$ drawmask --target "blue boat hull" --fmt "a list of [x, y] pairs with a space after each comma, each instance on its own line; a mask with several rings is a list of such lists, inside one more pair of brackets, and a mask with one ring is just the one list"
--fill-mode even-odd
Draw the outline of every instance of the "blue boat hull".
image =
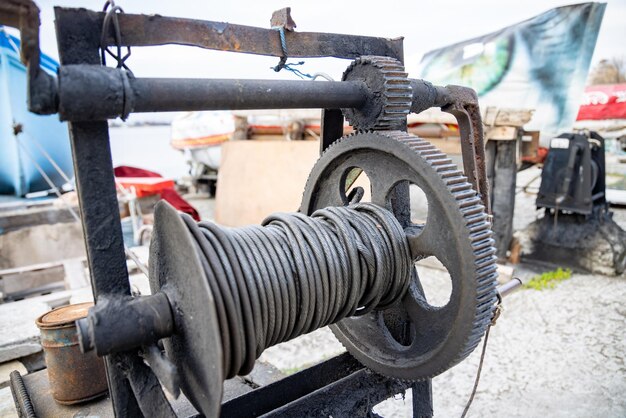
[[[73, 178], [73, 166], [67, 125], [59, 121], [57, 115], [43, 116], [30, 113], [27, 108], [27, 94], [26, 69], [20, 61], [18, 51], [20, 40], [6, 33], [0, 26], [0, 194], [22, 196], [28, 193], [46, 190], [51, 188], [39, 171], [39, 167], [58, 188], [66, 182], [62, 176], [45, 155], [46, 153], [69, 178]], [[43, 56], [41, 62], [43, 68], [52, 73], [56, 73], [57, 63], [47, 56]], [[17, 125], [21, 126], [22, 132], [16, 135], [13, 130]]]

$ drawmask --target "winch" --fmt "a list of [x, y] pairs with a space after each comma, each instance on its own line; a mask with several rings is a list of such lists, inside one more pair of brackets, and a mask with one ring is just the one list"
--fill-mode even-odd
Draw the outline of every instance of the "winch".
[[[370, 390], [372, 400], [384, 398], [436, 376], [466, 358], [478, 344], [492, 318], [497, 301], [495, 253], [491, 231], [481, 120], [475, 92], [460, 86], [439, 87], [422, 80], [409, 79], [402, 64], [402, 40], [345, 35], [294, 32], [288, 10], [274, 15], [272, 30], [178, 18], [123, 14], [118, 6], [102, 12], [55, 8], [61, 64], [57, 80], [32, 70], [30, 104], [33, 112], [56, 113], [69, 122], [82, 218], [96, 304], [86, 319], [78, 321], [81, 347], [105, 357], [111, 399], [116, 416], [175, 416], [176, 411], [160, 387], [177, 397], [181, 390], [199, 412], [209, 417], [240, 415], [223, 403], [223, 380], [248, 373], [265, 348], [328, 325], [350, 354], [375, 374], [356, 374], [352, 365], [336, 368], [347, 372], [325, 381], [292, 399], [285, 395], [285, 403], [241, 400], [245, 415], [279, 414], [309, 414], [306, 397], [321, 387], [339, 383], [340, 379], [359, 379], [370, 383], [347, 390]], [[162, 202], [157, 206], [150, 258], [151, 296], [130, 296], [109, 147], [107, 119], [125, 117], [134, 112], [267, 108], [322, 108], [321, 157], [310, 172], [299, 213], [269, 215], [263, 225], [228, 229], [208, 222], [197, 223]], [[339, 82], [139, 78], [129, 71], [125, 48], [169, 43], [280, 57], [284, 67], [287, 57], [333, 57], [353, 60]], [[430, 143], [406, 132], [406, 115], [436, 106], [458, 118], [464, 163], [462, 171]], [[451, 273], [452, 290], [449, 302], [441, 307], [432, 306], [425, 297], [414, 262], [435, 255]], [[39, 10], [29, 1], [11, 0], [0, 8], [2, 20], [20, 27], [24, 38], [37, 39], [36, 26], [29, 25]], [[410, 218], [409, 185], [422, 189], [429, 208], [427, 218], [418, 222]], [[350, 416], [358, 410], [336, 407], [347, 400], [327, 396], [325, 413]], [[364, 189], [351, 187], [362, 172], [371, 180], [371, 202], [363, 201]], [[37, 42], [23, 42], [24, 55], [31, 66], [37, 65]], [[117, 47], [115, 68], [105, 66], [104, 55], [110, 46]], [[344, 116], [355, 132], [342, 138]], [[428, 385], [422, 394], [430, 401]]]

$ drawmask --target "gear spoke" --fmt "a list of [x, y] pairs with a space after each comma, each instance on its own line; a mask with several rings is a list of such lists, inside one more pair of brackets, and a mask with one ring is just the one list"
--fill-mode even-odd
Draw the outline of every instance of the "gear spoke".
[[426, 300], [417, 273], [413, 276], [410, 290], [400, 304], [391, 309], [391, 313], [384, 311], [344, 320], [330, 327], [338, 339], [358, 360], [378, 373], [401, 379], [418, 380], [434, 376], [448, 369], [464, 359], [478, 344], [489, 323], [496, 302], [495, 281], [496, 277], [490, 226], [479, 197], [463, 175], [444, 154], [426, 141], [401, 131], [356, 132], [337, 141], [327, 149], [313, 169], [307, 183], [300, 212], [309, 214], [318, 209], [336, 204], [332, 190], [337, 190], [341, 177], [355, 167], [363, 169], [367, 174], [372, 186], [372, 203], [394, 210], [388, 198], [394, 187], [404, 181], [417, 185], [428, 200], [428, 214], [425, 224], [407, 224], [407, 214], [403, 213], [406, 234], [414, 260], [434, 255], [444, 264], [450, 274], [452, 289], [449, 301], [442, 307], [431, 306]]

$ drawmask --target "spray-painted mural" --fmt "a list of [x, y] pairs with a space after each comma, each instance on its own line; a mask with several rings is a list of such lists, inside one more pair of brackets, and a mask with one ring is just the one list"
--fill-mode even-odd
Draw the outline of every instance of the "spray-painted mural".
[[542, 130], [542, 137], [549, 137], [571, 129], [579, 108], [593, 52], [606, 4], [600, 3], [584, 3], [557, 8], [525, 21], [493, 33], [429, 52], [423, 58], [421, 64], [421, 77], [437, 84], [459, 84], [474, 88], [479, 95], [481, 107], [496, 106], [506, 108], [531, 108], [537, 110], [528, 128]]

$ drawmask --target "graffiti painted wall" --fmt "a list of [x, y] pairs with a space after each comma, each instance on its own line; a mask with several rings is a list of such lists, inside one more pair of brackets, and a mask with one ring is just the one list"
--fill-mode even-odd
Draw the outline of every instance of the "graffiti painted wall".
[[527, 128], [541, 130], [542, 137], [546, 138], [571, 129], [577, 115], [606, 3], [583, 3], [553, 9], [533, 18], [490, 34], [431, 51], [424, 56], [420, 65], [421, 77], [439, 85], [456, 84], [473, 87], [479, 95], [481, 107], [494, 106], [508, 108], [531, 108], [536, 109], [533, 119]]

